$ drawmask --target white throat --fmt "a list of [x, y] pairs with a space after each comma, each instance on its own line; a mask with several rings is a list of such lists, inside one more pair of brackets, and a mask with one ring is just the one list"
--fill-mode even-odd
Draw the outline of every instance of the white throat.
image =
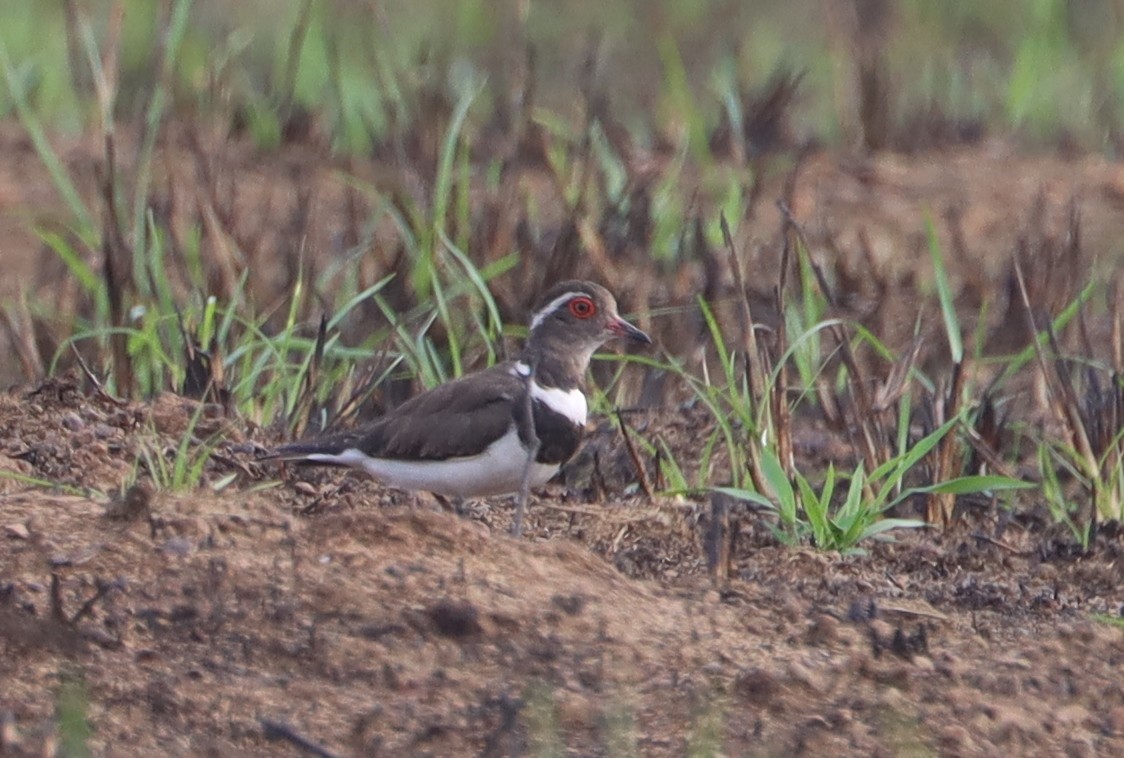
[[580, 427], [586, 425], [588, 409], [586, 397], [580, 389], [576, 388], [567, 391], [557, 388], [545, 388], [532, 379], [531, 386], [531, 392], [532, 398], [543, 403], [552, 410], [563, 416], [575, 425]]

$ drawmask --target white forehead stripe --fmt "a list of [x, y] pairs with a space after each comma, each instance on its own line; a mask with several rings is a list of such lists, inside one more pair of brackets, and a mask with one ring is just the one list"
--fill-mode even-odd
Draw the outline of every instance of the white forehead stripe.
[[532, 331], [536, 329], [548, 315], [555, 311], [558, 307], [575, 297], [580, 296], [592, 297], [584, 291], [570, 291], [559, 296], [553, 300], [534, 314], [529, 327]]
[[531, 384], [531, 394], [534, 399], [543, 402], [552, 410], [563, 416], [577, 426], [585, 426], [588, 410], [586, 397], [579, 389], [575, 388], [568, 391], [553, 387], [545, 388], [532, 379]]

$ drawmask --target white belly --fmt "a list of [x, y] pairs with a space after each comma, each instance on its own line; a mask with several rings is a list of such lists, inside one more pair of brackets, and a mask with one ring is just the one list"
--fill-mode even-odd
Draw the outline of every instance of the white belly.
[[[362, 468], [375, 478], [389, 486], [407, 490], [422, 490], [455, 497], [481, 497], [517, 493], [521, 485], [527, 456], [513, 424], [506, 434], [494, 442], [481, 454], [438, 461], [409, 461], [370, 457], [356, 449], [348, 449], [337, 455], [317, 454], [309, 455], [307, 459], [342, 464]], [[541, 464], [536, 462], [531, 464], [530, 483], [533, 488], [545, 484], [559, 469], [559, 464]]]

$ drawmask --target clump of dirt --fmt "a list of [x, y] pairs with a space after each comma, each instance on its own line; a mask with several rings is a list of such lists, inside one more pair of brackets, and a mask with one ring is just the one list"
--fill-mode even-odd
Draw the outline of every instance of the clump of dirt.
[[[580, 755], [608, 754], [612, 745], [631, 744], [643, 755], [678, 755], [708, 745], [730, 754], [897, 754], [912, 750], [965, 755], [1024, 753], [1114, 754], [1124, 752], [1124, 630], [1098, 619], [1120, 616], [1124, 601], [1120, 540], [1107, 529], [1092, 554], [1069, 554], [1038, 527], [1009, 525], [1000, 537], [976, 523], [942, 534], [907, 533], [895, 543], [872, 543], [869, 555], [844, 556], [776, 545], [758, 515], [744, 513], [727, 581], [712, 581], [703, 548], [705, 521], [701, 504], [620, 496], [619, 481], [608, 476], [609, 499], [594, 503], [587, 488], [555, 486], [533, 502], [525, 539], [507, 537], [511, 509], [505, 502], [469, 503], [457, 515], [432, 499], [388, 491], [355, 475], [318, 471], [276, 483], [252, 461], [262, 440], [217, 415], [207, 423], [231, 426], [208, 465], [203, 488], [187, 493], [160, 492], [136, 469], [139, 446], [173, 450], [198, 406], [170, 395], [149, 404], [121, 404], [59, 379], [30, 393], [0, 395], [0, 467], [23, 476], [64, 482], [75, 489], [55, 493], [10, 477], [0, 479], [0, 711], [5, 750], [34, 753], [56, 737], [61, 691], [81, 693], [93, 753], [296, 754], [299, 739], [342, 755], [510, 755], [560, 744]], [[619, 456], [606, 424], [592, 442], [604, 462]], [[234, 471], [239, 480], [216, 494], [208, 487]]]

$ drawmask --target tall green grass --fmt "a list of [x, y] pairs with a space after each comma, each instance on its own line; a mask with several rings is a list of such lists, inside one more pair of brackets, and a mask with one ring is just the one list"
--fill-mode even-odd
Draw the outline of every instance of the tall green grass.
[[[395, 129], [409, 128], [427, 116], [416, 107], [415, 91], [440, 80], [469, 79], [498, 70], [497, 46], [524, 39], [538, 50], [539, 97], [550, 110], [564, 110], [570, 101], [590, 28], [600, 30], [601, 49], [613, 61], [596, 72], [624, 119], [642, 132], [687, 130], [693, 161], [706, 168], [706, 137], [724, 109], [737, 116], [739, 91], [763, 86], [775, 70], [802, 70], [804, 95], [795, 105], [794, 117], [822, 139], [839, 139], [847, 127], [846, 103], [855, 101], [853, 11], [848, 1], [829, 9], [815, 0], [745, 4], [636, 0], [605, 5], [569, 4], [563, 13], [537, 2], [522, 9], [473, 0], [458, 3], [455, 14], [440, 0], [370, 6], [338, 0], [253, 0], [234, 6], [215, 0], [175, 3], [169, 17], [157, 5], [132, 3], [122, 25], [120, 116], [148, 123], [166, 107], [240, 112], [262, 147], [276, 146], [297, 110], [322, 115], [337, 150], [364, 153]], [[916, 113], [945, 114], [950, 121], [979, 122], [1000, 133], [1016, 129], [1040, 143], [1074, 136], [1092, 148], [1110, 147], [1124, 110], [1118, 94], [1124, 81], [1124, 19], [1112, 3], [1074, 3], [1058, 0], [987, 4], [956, 0], [936, 5], [918, 0], [889, 3], [885, 20], [875, 21], [860, 43], [877, 51], [894, 84], [885, 107], [902, 129]], [[87, 55], [72, 42], [59, 3], [7, 3], [0, 11], [0, 64], [7, 58], [8, 92], [0, 92], [0, 113], [14, 109], [34, 112], [39, 121], [73, 130], [84, 128], [93, 92], [87, 76], [73, 74], [67, 60]], [[99, 41], [106, 32], [109, 2], [93, 3], [83, 36]], [[152, 66], [156, 50], [179, 47], [174, 66]], [[165, 79], [166, 102], [148, 101], [147, 91], [155, 78]]]

